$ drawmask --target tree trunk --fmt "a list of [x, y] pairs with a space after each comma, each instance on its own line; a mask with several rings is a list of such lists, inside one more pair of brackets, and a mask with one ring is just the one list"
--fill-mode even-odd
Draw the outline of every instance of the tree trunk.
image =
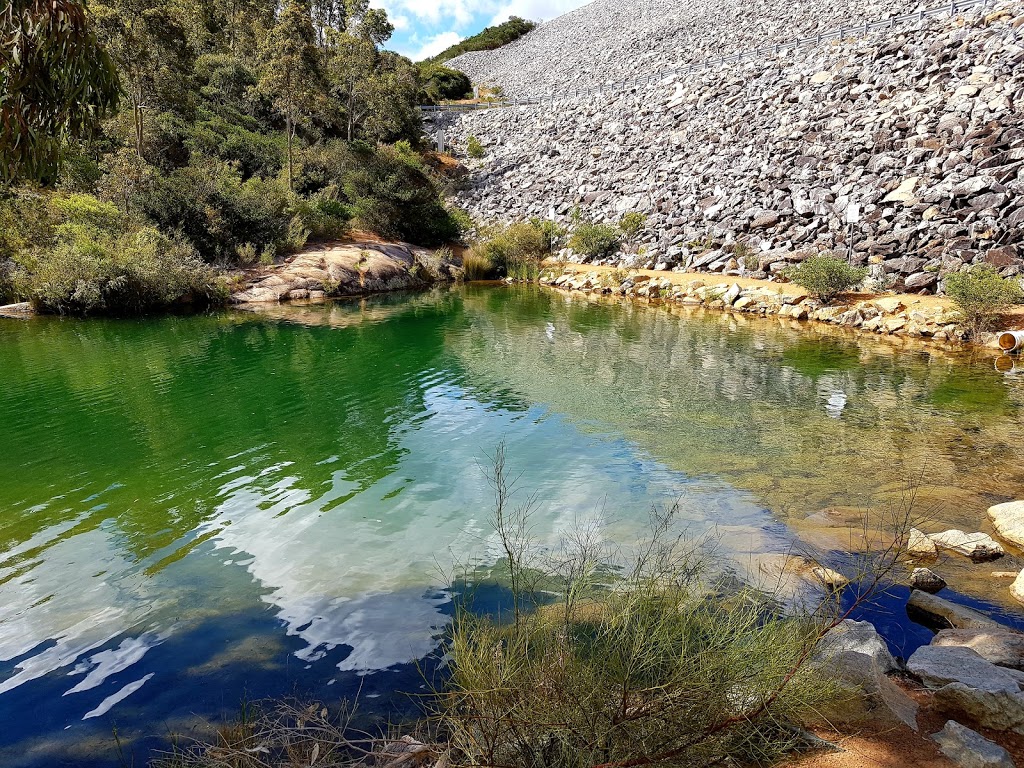
[[289, 190], [293, 191], [293, 125], [291, 104], [286, 108], [287, 155], [287, 177]]

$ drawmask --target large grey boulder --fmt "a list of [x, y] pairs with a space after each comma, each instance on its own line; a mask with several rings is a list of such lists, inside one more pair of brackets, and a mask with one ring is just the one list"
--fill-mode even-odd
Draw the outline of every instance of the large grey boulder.
[[974, 731], [950, 719], [941, 732], [931, 736], [943, 754], [961, 768], [1015, 768], [1015, 764], [1006, 750]]
[[870, 622], [859, 622], [847, 619], [821, 639], [818, 650], [818, 660], [841, 680], [860, 689], [866, 696], [869, 705], [877, 716], [879, 710], [885, 710], [900, 721], [917, 731], [917, 703], [889, 678], [888, 674], [899, 671], [899, 665], [889, 651], [884, 641]]
[[986, 660], [996, 665], [1024, 671], [1024, 634], [1009, 629], [997, 628], [989, 629], [949, 629], [940, 631], [933, 639], [931, 645], [945, 647], [966, 647], [973, 650]]
[[923, 646], [912, 655], [907, 664], [907, 669], [935, 692], [934, 699], [937, 708], [960, 717], [965, 716], [983, 726], [997, 730], [1011, 730], [1024, 734], [1024, 694], [1020, 691], [1024, 673], [994, 665], [968, 647]]

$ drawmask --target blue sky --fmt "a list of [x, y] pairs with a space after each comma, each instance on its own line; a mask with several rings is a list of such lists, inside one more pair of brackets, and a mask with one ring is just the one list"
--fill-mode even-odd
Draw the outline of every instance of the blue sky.
[[548, 20], [585, 4], [590, 0], [372, 0], [371, 5], [385, 9], [396, 28], [395, 34], [386, 47], [409, 57], [415, 61], [430, 57], [468, 36], [475, 34], [488, 26], [502, 22], [512, 15], [536, 21]]

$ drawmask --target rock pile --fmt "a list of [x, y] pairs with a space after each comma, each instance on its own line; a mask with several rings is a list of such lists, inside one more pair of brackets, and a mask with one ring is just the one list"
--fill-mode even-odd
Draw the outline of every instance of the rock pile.
[[[594, 219], [614, 221], [625, 211], [637, 210], [650, 215], [639, 252], [624, 258], [630, 266], [772, 276], [817, 250], [852, 248], [855, 263], [875, 265], [874, 276], [883, 286], [909, 292], [941, 291], [944, 275], [973, 263], [989, 263], [1009, 277], [1022, 274], [1024, 215], [1024, 10], [1018, 2], [1004, 4], [803, 49], [780, 49], [778, 56], [661, 80], [657, 84], [549, 104], [438, 117], [456, 148], [477, 135], [487, 152], [456, 199], [478, 219], [500, 222], [554, 213], [564, 221], [577, 204]], [[843, 23], [907, 10], [907, 3], [815, 3], [783, 5], [754, 2], [721, 4], [695, 0], [682, 9], [673, 0], [646, 0], [640, 7], [602, 0], [545, 26], [510, 47], [455, 61], [479, 80], [493, 80], [515, 93], [625, 79], [732, 49], [783, 41]], [[844, 218], [853, 203], [863, 211], [850, 239]]]

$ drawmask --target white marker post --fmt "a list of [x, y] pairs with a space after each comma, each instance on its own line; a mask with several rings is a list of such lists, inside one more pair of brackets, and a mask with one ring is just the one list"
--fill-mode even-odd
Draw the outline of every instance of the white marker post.
[[860, 206], [857, 202], [852, 202], [847, 206], [845, 219], [848, 226], [848, 261], [852, 266], [853, 254], [853, 244], [855, 229], [855, 225], [859, 223], [861, 219], [861, 211]]

